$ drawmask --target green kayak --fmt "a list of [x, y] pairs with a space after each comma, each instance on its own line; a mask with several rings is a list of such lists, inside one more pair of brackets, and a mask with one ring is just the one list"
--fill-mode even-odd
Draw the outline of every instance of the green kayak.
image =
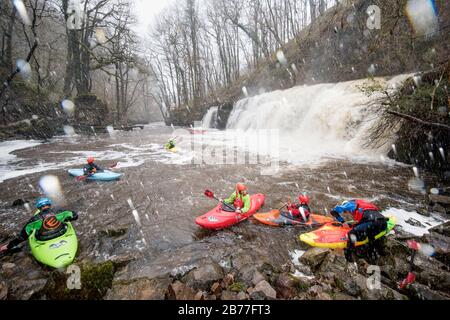
[[65, 267], [72, 263], [76, 255], [78, 247], [78, 243], [75, 231], [71, 223], [66, 221], [67, 227], [67, 231], [63, 235], [53, 239], [44, 241], [37, 240], [35, 236], [35, 230], [29, 237], [29, 243], [32, 253], [36, 260], [43, 264], [47, 265], [54, 268], [60, 268]]

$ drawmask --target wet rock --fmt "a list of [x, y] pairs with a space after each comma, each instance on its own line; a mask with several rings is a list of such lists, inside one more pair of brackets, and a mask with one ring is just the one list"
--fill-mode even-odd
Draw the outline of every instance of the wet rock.
[[127, 232], [128, 231], [128, 227], [115, 227], [117, 228], [112, 228], [104, 230], [99, 231], [99, 235], [102, 236], [116, 238], [124, 236]]
[[253, 285], [255, 285], [264, 280], [268, 280], [266, 278], [261, 272], [257, 271], [256, 271], [253, 276], [252, 281], [251, 281]]
[[338, 273], [343, 271], [346, 270], [347, 264], [347, 262], [342, 252], [338, 251], [333, 251], [326, 255], [325, 258], [317, 271], [320, 273], [327, 273], [329, 272], [334, 273]]
[[287, 273], [283, 273], [281, 274], [280, 274], [276, 282], [276, 289], [280, 296], [285, 299], [292, 299], [297, 293], [297, 289], [300, 282], [300, 280], [292, 276]]
[[206, 300], [207, 295], [206, 293], [202, 291], [198, 291], [195, 296], [194, 299], [194, 300], [201, 301]]
[[0, 300], [6, 300], [8, 293], [8, 288], [6, 282], [0, 279]]
[[309, 288], [308, 293], [309, 294], [312, 296], [316, 296], [321, 293], [323, 292], [323, 288], [319, 285], [313, 285], [313, 286]]
[[183, 276], [184, 281], [187, 285], [195, 290], [199, 290], [200, 289], [205, 291], [209, 289], [214, 282], [218, 281], [224, 277], [223, 270], [220, 265], [213, 261], [210, 260], [206, 262], [198, 265], [200, 266], [192, 270], [184, 277]]
[[23, 206], [26, 202], [25, 200], [21, 199], [17, 199], [12, 203], [12, 207]]
[[15, 278], [11, 281], [11, 285], [9, 289], [9, 298], [13, 300], [28, 300], [34, 298], [39, 298], [44, 292], [46, 285], [47, 281], [46, 279], [30, 280], [19, 277]]
[[407, 223], [413, 226], [424, 228], [426, 227], [419, 221], [415, 219], [411, 218], [405, 221], [405, 223]]
[[356, 284], [359, 288], [360, 293], [362, 299], [369, 300], [403, 300], [407, 299], [407, 297], [381, 283], [375, 284], [372, 280], [365, 277], [359, 274], [354, 277], [353, 278]]
[[6, 277], [10, 277], [15, 273], [16, 269], [16, 265], [13, 263], [5, 263], [3, 264], [2, 265], [2, 274]]
[[450, 221], [445, 222], [445, 223], [438, 226], [432, 227], [434, 228], [429, 229], [430, 232], [437, 233], [444, 236], [449, 237], [450, 237]]
[[435, 212], [443, 214], [447, 214], [449, 210], [448, 210], [443, 206], [439, 204], [438, 205], [437, 203], [433, 205], [431, 209], [434, 213]]
[[431, 215], [429, 211], [429, 210], [418, 208], [417, 207], [416, 212], [419, 214], [426, 217], [430, 217]]
[[237, 297], [237, 293], [232, 291], [226, 290], [222, 292], [221, 296], [221, 300], [238, 300]]
[[445, 204], [450, 204], [450, 196], [440, 195], [429, 194], [429, 198], [430, 202], [434, 203]]
[[222, 289], [222, 287], [220, 283], [219, 282], [215, 282], [211, 287], [211, 293], [215, 295], [219, 295], [221, 293]]
[[234, 278], [235, 278], [233, 273], [229, 273], [223, 278], [221, 284], [222, 288], [226, 289], [227, 288], [233, 283], [234, 283]]
[[238, 293], [236, 297], [237, 300], [248, 300], [250, 299], [249, 295], [244, 292], [242, 292], [242, 291]]
[[267, 296], [261, 291], [258, 291], [252, 290], [250, 294], [249, 292], [250, 298], [252, 300], [267, 300]]
[[318, 295], [317, 293], [316, 300], [332, 300], [334, 299], [330, 296], [331, 295], [325, 292], [320, 292]]
[[254, 287], [254, 292], [252, 293], [258, 292], [258, 291], [263, 293], [266, 298], [272, 299], [276, 299], [276, 292], [269, 283], [265, 280], [264, 280], [260, 282]]
[[422, 300], [450, 300], [449, 296], [439, 292], [432, 290], [428, 287], [424, 285], [417, 283], [413, 283], [408, 286], [407, 291], [413, 298], [416, 298]]
[[307, 251], [299, 258], [299, 262], [306, 264], [314, 270], [318, 268], [324, 260], [326, 257], [331, 251], [330, 249], [313, 247]]
[[183, 283], [179, 281], [175, 281], [175, 282], [169, 285], [167, 296], [169, 300], [194, 300], [194, 299], [196, 295], [194, 291], [189, 287]]
[[353, 300], [355, 299], [351, 296], [341, 292], [339, 292], [334, 294], [334, 300]]
[[425, 269], [424, 271], [416, 274], [416, 281], [436, 290], [446, 291], [450, 291], [450, 273], [442, 270], [442, 271], [433, 270]]
[[252, 264], [246, 264], [248, 265], [244, 265], [240, 270], [239, 268], [238, 276], [239, 280], [243, 282], [247, 285], [254, 285], [253, 280], [253, 279], [258, 271], [256, 266]]
[[132, 281], [120, 281], [113, 283], [112, 287], [107, 293], [104, 299], [107, 300], [162, 300], [165, 298], [168, 286], [170, 285], [171, 280], [167, 277], [165, 278], [157, 278], [151, 279], [145, 278]]

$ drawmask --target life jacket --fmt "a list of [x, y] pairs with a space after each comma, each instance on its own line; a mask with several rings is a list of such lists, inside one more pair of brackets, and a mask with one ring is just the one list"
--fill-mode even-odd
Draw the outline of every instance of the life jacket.
[[378, 207], [371, 203], [367, 202], [363, 200], [355, 200], [356, 206], [356, 207], [353, 213], [354, 219], [358, 222], [359, 222], [364, 218], [364, 214], [367, 212], [379, 212], [380, 210]]
[[241, 197], [241, 196], [237, 190], [236, 192], [236, 197], [233, 204], [235, 208], [242, 208], [244, 205], [244, 203]]
[[302, 207], [305, 215], [305, 217], [307, 220], [310, 214], [310, 210], [308, 206], [307, 205], [293, 204], [292, 204], [287, 207], [287, 208], [290, 213], [294, 216], [296, 217], [301, 216], [300, 207]]
[[66, 229], [67, 229], [67, 225], [58, 220], [57, 219], [55, 214], [51, 211], [47, 211], [38, 213], [39, 217], [42, 221], [42, 225], [40, 229], [36, 233], [36, 238], [39, 240], [47, 240], [55, 238], [65, 233]]

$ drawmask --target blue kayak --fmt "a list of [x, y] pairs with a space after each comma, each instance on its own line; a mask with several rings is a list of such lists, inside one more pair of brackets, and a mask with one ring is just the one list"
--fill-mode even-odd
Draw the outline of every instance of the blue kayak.
[[[87, 180], [106, 181], [110, 181], [119, 179], [121, 176], [121, 174], [113, 172], [108, 170], [104, 170], [104, 171], [96, 173], [88, 177]], [[83, 176], [84, 174], [82, 169], [69, 169], [68, 172], [71, 175], [76, 177]]]

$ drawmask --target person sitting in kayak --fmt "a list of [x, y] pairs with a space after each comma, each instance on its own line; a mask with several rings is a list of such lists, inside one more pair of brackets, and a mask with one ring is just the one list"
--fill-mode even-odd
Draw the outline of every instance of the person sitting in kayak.
[[42, 241], [53, 239], [62, 235], [66, 232], [67, 226], [64, 221], [73, 221], [78, 219], [78, 214], [73, 211], [64, 211], [56, 213], [51, 209], [52, 201], [47, 198], [41, 198], [36, 201], [36, 206], [37, 210], [32, 218], [28, 220], [28, 221], [22, 229], [18, 237], [14, 239], [7, 244], [0, 247], [0, 252], [5, 252], [15, 247], [24, 241], [35, 231], [36, 239]]
[[359, 241], [364, 241], [367, 237], [369, 242], [368, 245], [369, 253], [372, 257], [376, 256], [375, 247], [375, 236], [387, 228], [387, 219], [380, 213], [380, 209], [373, 204], [362, 200], [349, 200], [351, 201], [346, 201], [332, 209], [331, 214], [338, 222], [349, 225], [341, 215], [345, 212], [348, 212], [352, 214], [355, 224], [353, 224], [351, 229], [348, 234], [348, 238], [347, 247], [345, 251], [345, 256], [348, 261], [353, 261], [353, 255], [355, 251], [355, 246], [354, 242]]
[[93, 162], [96, 160], [92, 157], [90, 157], [87, 159], [87, 163], [83, 168], [83, 172], [85, 176], [90, 176], [98, 172], [102, 172], [104, 170]]
[[[234, 208], [234, 212], [239, 213], [245, 213], [249, 211], [251, 204], [250, 197], [247, 187], [241, 183], [236, 184], [236, 190], [230, 196], [230, 197], [224, 200], [219, 198], [220, 202], [227, 203], [230, 207]], [[222, 205], [222, 210], [232, 212], [230, 208], [226, 205]]]
[[308, 221], [310, 214], [311, 211], [309, 207], [309, 197], [305, 194], [300, 194], [298, 198], [299, 202], [298, 204], [292, 204], [290, 202], [287, 206], [287, 212], [281, 212], [281, 214], [291, 219], [296, 220], [303, 220], [304, 222]]
[[170, 139], [169, 142], [164, 145], [164, 147], [168, 150], [172, 149], [176, 147], [175, 144], [174, 139]]

